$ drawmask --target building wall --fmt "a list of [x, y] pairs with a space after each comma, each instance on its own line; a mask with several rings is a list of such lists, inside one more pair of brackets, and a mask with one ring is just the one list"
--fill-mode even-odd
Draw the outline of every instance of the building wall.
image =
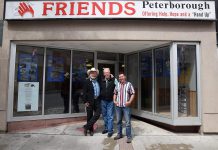
[[[6, 106], [5, 104], [7, 100], [6, 101], [6, 96], [5, 98], [3, 92], [0, 92], [0, 131], [3, 130], [3, 132], [6, 128], [6, 123], [5, 125], [6, 119]], [[5, 61], [7, 61], [7, 59], [3, 59], [5, 58], [0, 55], [0, 81], [1, 85], [0, 87], [0, 91], [2, 91], [2, 90], [7, 93], [7, 91], [4, 91], [3, 87], [2, 86], [3, 84], [6, 85], [8, 84], [3, 81], [5, 77], [2, 75], [6, 73], [3, 72], [5, 71], [4, 68]], [[4, 0], [0, 0], [0, 20], [4, 19], [3, 18], [3, 12]], [[2, 48], [0, 45], [0, 54], [2, 54]]]
[[1, 0], [0, 3], [0, 20], [4, 19], [3, 18], [4, 6], [4, 0]]
[[1, 66], [0, 79], [1, 87], [0, 93], [1, 97], [0, 106], [3, 111], [0, 111], [0, 118], [1, 122], [0, 126], [0, 130], [6, 130], [6, 112], [8, 81], [8, 77], [10, 46], [10, 40], [162, 40], [185, 41], [200, 41], [201, 43], [201, 93], [203, 117], [202, 122], [203, 126], [201, 128], [203, 132], [218, 132], [218, 125], [214, 122], [218, 122], [218, 110], [216, 107], [218, 104], [217, 97], [218, 99], [218, 84], [215, 82], [218, 75], [218, 56], [216, 48], [216, 40], [215, 23], [210, 22], [186, 21], [188, 22], [172, 21], [163, 21], [133, 20], [130, 21], [126, 20], [58, 20], [54, 21], [17, 21], [5, 22], [4, 29], [4, 40], [3, 47], [0, 54], [1, 60]]

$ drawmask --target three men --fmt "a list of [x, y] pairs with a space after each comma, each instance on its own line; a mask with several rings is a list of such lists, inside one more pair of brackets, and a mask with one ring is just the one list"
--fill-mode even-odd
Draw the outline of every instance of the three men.
[[103, 134], [108, 133], [108, 137], [111, 137], [113, 134], [113, 123], [114, 109], [114, 105], [116, 106], [117, 124], [117, 128], [118, 132], [114, 140], [117, 140], [123, 137], [122, 132], [122, 123], [123, 113], [126, 121], [126, 127], [127, 143], [131, 143], [132, 138], [131, 131], [131, 117], [130, 106], [134, 99], [135, 92], [133, 87], [131, 83], [126, 81], [126, 77], [122, 72], [119, 76], [119, 84], [117, 81], [110, 73], [110, 69], [105, 67], [104, 72], [104, 78], [99, 82], [97, 81], [97, 77], [99, 73], [97, 69], [93, 68], [87, 72], [89, 76], [85, 83], [83, 91], [83, 97], [87, 112], [87, 122], [84, 126], [84, 133], [86, 137], [87, 131], [91, 131], [90, 132], [91, 137], [94, 133], [93, 130], [93, 126], [95, 122], [99, 119], [101, 110], [102, 108], [102, 115], [104, 120], [105, 126], [104, 130], [102, 132]]

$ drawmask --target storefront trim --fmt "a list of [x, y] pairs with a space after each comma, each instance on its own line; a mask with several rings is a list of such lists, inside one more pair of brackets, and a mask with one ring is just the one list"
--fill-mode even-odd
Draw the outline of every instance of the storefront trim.
[[[45, 98], [44, 100], [45, 90], [45, 76], [46, 64], [45, 66], [46, 61], [46, 57], [44, 58], [43, 78], [43, 89], [42, 94], [43, 92], [42, 101], [43, 105], [42, 106], [42, 115], [32, 116], [19, 116], [13, 117], [13, 104], [14, 82], [15, 66], [16, 50], [16, 46], [19, 42], [18, 43], [14, 42], [11, 42], [10, 53], [10, 59], [9, 80], [8, 95], [8, 99], [7, 120], [8, 122], [19, 121], [32, 120], [47, 119], [64, 118], [81, 117], [86, 115], [86, 113], [73, 113], [69, 112], [68, 114], [55, 114], [45, 115], [44, 108], [44, 104]], [[47, 48], [43, 46], [44, 48], [44, 56], [46, 54], [46, 50]], [[35, 45], [29, 44], [24, 44], [27, 46], [33, 46]], [[71, 50], [69, 49], [71, 52], [71, 59], [73, 55], [72, 52], [72, 48]], [[71, 111], [71, 105], [69, 110]], [[72, 88], [73, 87], [70, 87], [70, 91]], [[24, 45], [23, 43], [19, 45]], [[71, 65], [72, 63], [72, 58], [71, 60]], [[72, 68], [71, 66], [71, 70], [72, 72]], [[50, 45], [49, 47], [51, 47]], [[57, 48], [56, 46], [55, 48]], [[63, 47], [62, 49], [64, 49]], [[71, 101], [69, 102], [71, 103]]]
[[[174, 54], [176, 57], [174, 57], [174, 76], [177, 77], [172, 79], [176, 80], [174, 82], [174, 91], [175, 89], [174, 95], [175, 93], [174, 97], [175, 101], [174, 102], [174, 112], [173, 114], [175, 115], [174, 120], [174, 124], [177, 125], [188, 125], [186, 124], [201, 125], [202, 123], [202, 115], [201, 104], [202, 106], [201, 97], [201, 88], [200, 83], [201, 85], [200, 78], [200, 73], [201, 75], [200, 66], [200, 47], [199, 42], [174, 42], [173, 44]], [[179, 117], [178, 114], [178, 77], [177, 73], [178, 67], [177, 62], [177, 49], [176, 49], [178, 44], [191, 45], [196, 45], [196, 57], [197, 75], [197, 108], [198, 114], [197, 112], [197, 117]]]
[[[162, 122], [170, 125], [179, 126], [183, 125], [184, 126], [192, 126], [196, 125], [200, 126], [202, 124], [201, 115], [201, 107], [200, 74], [200, 47], [199, 42], [171, 42], [169, 43], [146, 49], [126, 54], [128, 55], [133, 54], [137, 54], [138, 58], [141, 51], [142, 52], [152, 50], [152, 53], [154, 53], [154, 50], [161, 47], [170, 46], [170, 63], [171, 67], [170, 77], [171, 75], [170, 83], [171, 95], [170, 93], [171, 100], [170, 111], [171, 109], [170, 115], [172, 116], [167, 116], [159, 114], [155, 112], [155, 90], [153, 85], [152, 96], [153, 94], [152, 103], [152, 112], [141, 110], [141, 87], [140, 82], [141, 76], [139, 66], [138, 69], [138, 96], [139, 94], [137, 108], [132, 110], [132, 114], [141, 117], [159, 122]], [[198, 110], [197, 117], [178, 117], [178, 74], [177, 69], [178, 71], [177, 60], [177, 45], [179, 44], [192, 45], [196, 45], [196, 49], [197, 83], [197, 104]], [[32, 116], [13, 117], [13, 102], [14, 84], [15, 68], [16, 48], [16, 44], [20, 43], [15, 42], [11, 42], [10, 55], [9, 83], [8, 94], [8, 113], [7, 118], [8, 122], [19, 121], [29, 120], [48, 119], [76, 117], [86, 116], [86, 113], [71, 113], [71, 111], [67, 114], [55, 114], [45, 115], [44, 108], [42, 104], [42, 115]], [[43, 96], [45, 89], [45, 84], [46, 56], [44, 61], [43, 76]], [[98, 62], [106, 62], [103, 60], [97, 60], [97, 52], [93, 50], [94, 54], [94, 65], [97, 67]], [[71, 67], [70, 69], [72, 73], [72, 63], [73, 53], [71, 48]], [[44, 47], [44, 55], [45, 57], [47, 48], [43, 46], [40, 47]], [[116, 64], [115, 61], [106, 61], [110, 63]], [[152, 64], [152, 68], [154, 68], [154, 58]], [[125, 64], [126, 66], [126, 57], [124, 57]], [[42, 101], [44, 105], [44, 97], [44, 95]], [[154, 70], [152, 75], [154, 79]], [[72, 86], [70, 86], [70, 91], [72, 90]], [[70, 111], [71, 109], [71, 103], [70, 105]], [[154, 80], [152, 84], [154, 85]], [[23, 43], [20, 45], [24, 45]], [[154, 55], [151, 56], [154, 57]], [[139, 64], [139, 58], [138, 61]], [[24, 44], [27, 45], [29, 44]]]
[[[170, 81], [171, 87], [171, 108], [170, 106], [171, 113], [171, 117], [162, 115], [157, 113], [155, 113], [155, 94], [154, 85], [152, 92], [153, 92], [152, 107], [152, 112], [141, 110], [141, 85], [140, 81], [141, 77], [139, 72], [138, 79], [138, 83], [139, 87], [138, 92], [139, 97], [138, 102], [138, 107], [137, 109], [133, 109], [133, 115], [139, 116], [140, 117], [144, 117], [147, 119], [154, 120], [160, 122], [166, 123], [172, 125], [179, 126], [183, 125], [184, 126], [200, 126], [202, 123], [201, 98], [200, 93], [200, 49], [199, 42], [171, 42], [173, 43], [166, 44], [156, 47], [146, 49], [138, 51], [139, 52], [133, 52], [126, 55], [128, 55], [137, 53], [139, 54], [140, 52], [152, 50], [152, 54], [154, 50], [154, 49], [162, 47], [169, 46], [170, 44], [170, 49], [171, 69], [171, 77]], [[177, 60], [177, 45], [179, 44], [192, 45], [196, 45], [196, 54], [197, 74], [197, 110], [198, 112], [197, 117], [178, 117], [178, 75], [177, 69], [178, 71]], [[153, 79], [154, 77], [154, 72], [153, 74]], [[154, 65], [154, 62], [151, 64]], [[154, 56], [153, 53], [152, 56]]]

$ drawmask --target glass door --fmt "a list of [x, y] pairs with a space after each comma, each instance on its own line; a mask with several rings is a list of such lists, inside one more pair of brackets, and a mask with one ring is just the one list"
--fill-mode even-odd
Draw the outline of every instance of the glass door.
[[103, 72], [104, 68], [110, 68], [110, 70], [111, 74], [113, 74], [116, 78], [117, 73], [116, 72], [116, 68], [115, 70], [116, 66], [115, 63], [109, 62], [111, 63], [107, 62], [98, 62], [98, 66], [99, 74], [102, 78], [103, 76]]

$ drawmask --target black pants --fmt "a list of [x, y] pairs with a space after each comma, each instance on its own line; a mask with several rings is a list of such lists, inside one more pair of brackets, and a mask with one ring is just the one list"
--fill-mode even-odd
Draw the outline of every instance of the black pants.
[[91, 102], [87, 108], [86, 107], [87, 113], [87, 123], [88, 124], [84, 125], [85, 129], [92, 131], [93, 131], [93, 126], [99, 118], [101, 113], [101, 105], [100, 105], [101, 103], [99, 99], [94, 99], [93, 103], [91, 105]]

